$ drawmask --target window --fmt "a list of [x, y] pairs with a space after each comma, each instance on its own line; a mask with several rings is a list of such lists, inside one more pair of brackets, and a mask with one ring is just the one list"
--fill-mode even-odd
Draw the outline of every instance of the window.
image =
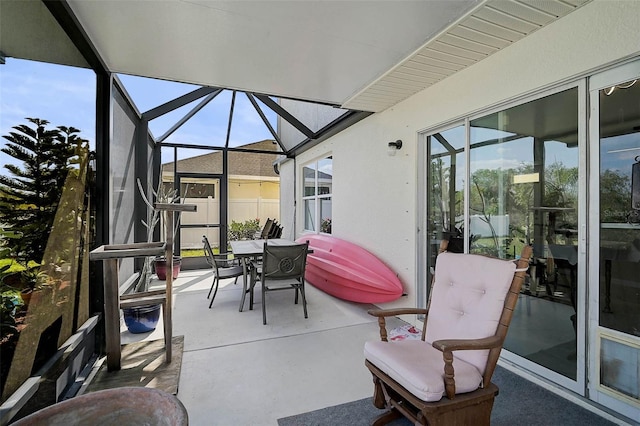
[[[206, 183], [181, 183], [180, 194], [182, 197], [189, 198], [209, 198], [207, 197], [215, 198], [215, 185]], [[173, 182], [164, 181], [163, 184], [165, 193], [169, 193], [174, 187]]]
[[332, 157], [330, 156], [308, 164], [303, 167], [303, 174], [304, 188], [303, 192], [304, 214], [304, 230], [318, 233], [325, 233], [330, 234], [332, 230]]

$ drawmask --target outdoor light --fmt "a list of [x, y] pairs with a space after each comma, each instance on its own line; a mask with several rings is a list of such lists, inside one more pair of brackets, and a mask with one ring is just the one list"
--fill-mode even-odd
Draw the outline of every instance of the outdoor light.
[[395, 155], [396, 151], [401, 149], [402, 147], [402, 142], [401, 140], [397, 140], [388, 143], [388, 154], [391, 156]]

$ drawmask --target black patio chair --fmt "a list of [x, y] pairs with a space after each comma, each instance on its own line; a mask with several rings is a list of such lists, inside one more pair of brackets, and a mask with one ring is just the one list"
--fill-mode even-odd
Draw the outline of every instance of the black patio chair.
[[269, 218], [267, 218], [263, 228], [258, 237], [260, 237], [257, 239], [267, 239], [271, 230], [274, 220]]
[[308, 318], [305, 291], [305, 282], [304, 277], [306, 266], [306, 260], [308, 248], [308, 242], [300, 244], [278, 246], [274, 245], [269, 245], [265, 242], [261, 261], [255, 263], [252, 268], [251, 283], [252, 290], [258, 281], [261, 281], [262, 295], [262, 300], [263, 322], [266, 326], [266, 293], [273, 291], [277, 291], [291, 289], [295, 290], [295, 304], [298, 304], [298, 292], [302, 299], [302, 301], [305, 318]]
[[[207, 298], [211, 297], [209, 308], [211, 308], [219, 287], [219, 281], [222, 279], [235, 278], [234, 284], [237, 284], [238, 277], [243, 276], [243, 268], [237, 260], [229, 257], [229, 253], [214, 254], [209, 242], [206, 236], [203, 236], [202, 241], [204, 246], [205, 258], [207, 262], [212, 268], [214, 276], [212, 284], [208, 294]], [[212, 298], [211, 296], [212, 291], [214, 291]]]

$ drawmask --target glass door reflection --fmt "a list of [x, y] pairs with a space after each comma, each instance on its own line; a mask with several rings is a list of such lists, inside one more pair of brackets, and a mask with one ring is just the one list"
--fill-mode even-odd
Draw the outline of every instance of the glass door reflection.
[[631, 399], [640, 407], [640, 371], [637, 366], [640, 361], [640, 277], [638, 273], [640, 263], [640, 81], [633, 79], [599, 90], [597, 96], [599, 107], [599, 152], [600, 156], [599, 179], [599, 277], [598, 294], [599, 304], [598, 317], [599, 335], [599, 377], [593, 379], [600, 384], [600, 390], [604, 390], [623, 400]]
[[578, 201], [579, 187], [578, 170], [579, 160], [578, 137], [578, 88], [573, 88], [470, 121], [470, 143], [469, 218], [470, 252], [514, 259], [525, 244], [533, 246], [534, 256], [528, 280], [523, 289], [505, 344], [505, 349], [572, 380], [577, 380], [577, 316], [582, 310], [576, 303], [578, 284]]

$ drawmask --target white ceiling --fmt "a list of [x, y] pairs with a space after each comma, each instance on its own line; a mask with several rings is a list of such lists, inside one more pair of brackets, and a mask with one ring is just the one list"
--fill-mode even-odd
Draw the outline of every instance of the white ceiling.
[[280, 96], [331, 103], [340, 105], [387, 71], [477, 4], [477, 0], [320, 1], [316, 0], [270, 1], [223, 1], [201, 0], [135, 1], [95, 1], [69, 0], [69, 4], [111, 71], [205, 85], [232, 88]]
[[[110, 71], [114, 72], [328, 103], [366, 111], [381, 111], [460, 70], [475, 63], [578, 8], [591, 0], [298, 0], [280, 1], [154, 0], [102, 1], [66, 0]], [[9, 56], [86, 66], [73, 50], [68, 39], [59, 29], [40, 1], [0, 1], [0, 48]]]

